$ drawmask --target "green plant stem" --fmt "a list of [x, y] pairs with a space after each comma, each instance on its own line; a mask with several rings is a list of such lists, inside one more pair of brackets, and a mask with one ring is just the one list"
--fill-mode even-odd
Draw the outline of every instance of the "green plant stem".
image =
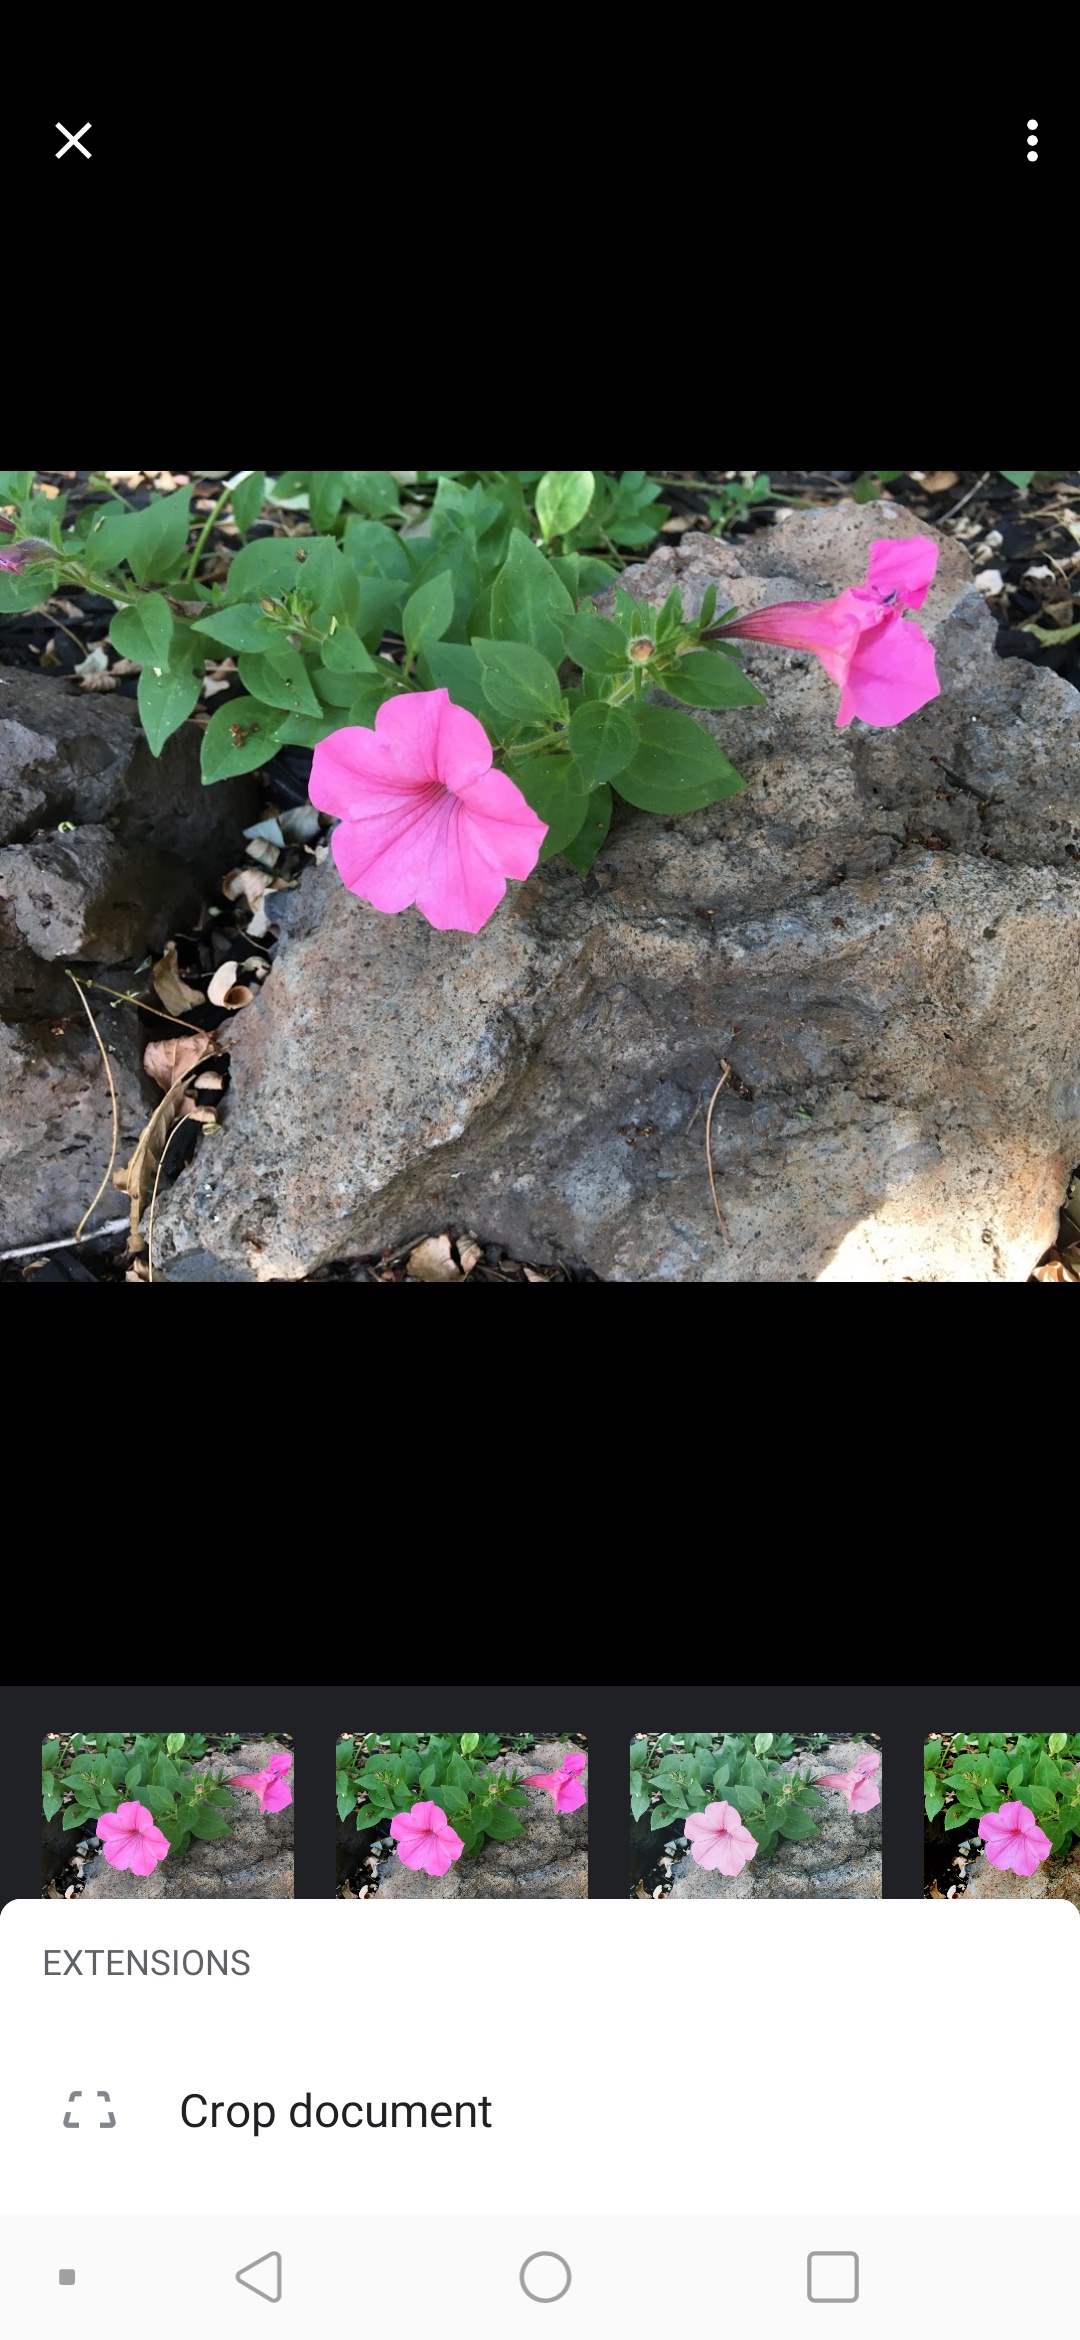
[[198, 563], [209, 536], [225, 504], [229, 502], [233, 491], [230, 487], [226, 487], [213, 506], [199, 535], [188, 566], [184, 574], [183, 582], [191, 582], [195, 579]]

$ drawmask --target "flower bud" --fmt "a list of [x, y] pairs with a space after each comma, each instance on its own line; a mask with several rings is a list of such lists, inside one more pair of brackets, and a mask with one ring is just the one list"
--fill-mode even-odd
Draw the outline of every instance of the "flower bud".
[[5, 551], [0, 554], [0, 570], [18, 574], [34, 563], [44, 560], [53, 561], [61, 558], [54, 546], [45, 540], [33, 537], [26, 537], [16, 541]]
[[636, 663], [643, 664], [649, 661], [653, 657], [655, 650], [655, 644], [649, 636], [639, 636], [629, 641], [628, 650], [630, 659]]

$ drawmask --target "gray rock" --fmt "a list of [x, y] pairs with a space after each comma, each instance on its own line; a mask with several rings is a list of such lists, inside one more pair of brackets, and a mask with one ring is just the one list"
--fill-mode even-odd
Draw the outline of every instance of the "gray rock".
[[[817, 1836], [798, 1842], [781, 1842], [767, 1861], [755, 1856], [735, 1879], [701, 1867], [689, 1856], [678, 1865], [670, 1899], [819, 1898], [881, 1898], [881, 1803], [867, 1814], [849, 1814], [841, 1792], [821, 1789], [825, 1808], [813, 1815], [818, 1824]], [[797, 1757], [777, 1767], [788, 1773], [809, 1768], [813, 1776], [852, 1769], [866, 1742], [836, 1742], [813, 1758]]]
[[973, 1863], [965, 1895], [958, 1896], [959, 1900], [1064, 1900], [1080, 1910], [1080, 1845], [1074, 1845], [1069, 1853], [1058, 1859], [1050, 1857], [1028, 1878], [997, 1868], [981, 1854]]
[[[142, 735], [133, 702], [84, 694], [48, 678], [0, 670], [0, 1017], [0, 1249], [70, 1235], [94, 1193], [110, 1155], [111, 1109], [101, 1058], [65, 970], [69, 964], [123, 990], [131, 987], [132, 968], [198, 911], [204, 895], [235, 859], [258, 793], [253, 775], [208, 790], [200, 784], [198, 732], [184, 725], [155, 762]], [[110, 1054], [121, 1117], [119, 1160], [127, 1159], [159, 1094], [141, 1073], [142, 1039], [133, 1010], [114, 1008], [99, 991], [90, 998]], [[97, 1222], [119, 1214], [112, 1189], [97, 1210]]]
[[[228, 1835], [208, 1844], [193, 1840], [180, 1862], [170, 1854], [147, 1879], [114, 1869], [99, 1855], [89, 1864], [83, 1898], [135, 1900], [236, 1897], [289, 1899], [293, 1897], [294, 1804], [277, 1814], [262, 1814], [252, 1792], [236, 1789], [237, 1807], [228, 1813]], [[252, 1742], [235, 1749], [228, 1757], [211, 1756], [191, 1765], [197, 1774], [224, 1767], [226, 1779], [238, 1773], [253, 1773], [264, 1769], [277, 1749], [270, 1743]]]
[[[994, 629], [956, 540], [941, 538], [939, 571], [920, 619], [936, 641], [943, 696], [894, 730], [836, 729], [837, 691], [813, 657], [749, 644], [746, 667], [768, 692], [767, 706], [703, 717], [749, 783], [745, 795], [669, 824], [623, 807], [588, 887], [556, 860], [510, 894], [479, 937], [436, 934], [414, 911], [386, 919], [345, 893], [329, 860], [282, 908], [283, 941], [272, 975], [236, 1030], [229, 1128], [177, 1183], [159, 1215], [164, 1261], [211, 1253], [223, 1274], [293, 1280], [326, 1261], [453, 1225], [529, 1259], [580, 1258], [611, 1281], [1022, 1281], [1053, 1236], [1068, 1176], [1080, 1155], [1080, 695], [1055, 674], [994, 656]], [[861, 580], [872, 539], [921, 527], [891, 504], [800, 514], [740, 548], [695, 536], [626, 575], [632, 588], [658, 602], [677, 581], [692, 609], [715, 578], [721, 605], [824, 595]], [[733, 1068], [713, 1115], [713, 1154], [730, 1243], [717, 1229], [706, 1173], [703, 1125], [723, 1057]]]
[[198, 729], [186, 723], [167, 742], [161, 757], [154, 760], [141, 729], [134, 700], [88, 694], [52, 678], [0, 668], [0, 844], [28, 841], [38, 830], [53, 830], [65, 819], [80, 825], [107, 822], [124, 841], [178, 856], [204, 884], [220, 875], [222, 837], [236, 837], [255, 816], [259, 790], [254, 774], [206, 788], [201, 784]]
[[[494, 1898], [582, 1898], [587, 1896], [588, 1805], [568, 1814], [556, 1814], [551, 1796], [545, 1789], [528, 1789], [531, 1810], [520, 1809], [518, 1815], [524, 1822], [524, 1835], [505, 1844], [487, 1840], [476, 1858], [461, 1857], [441, 1880], [408, 1868], [395, 1858], [384, 1875], [377, 1898], [461, 1899]], [[556, 1771], [573, 1745], [568, 1741], [537, 1744], [526, 1757], [496, 1758], [489, 1767], [494, 1773], [517, 1769], [522, 1774]], [[582, 1775], [587, 1789], [589, 1774]]]

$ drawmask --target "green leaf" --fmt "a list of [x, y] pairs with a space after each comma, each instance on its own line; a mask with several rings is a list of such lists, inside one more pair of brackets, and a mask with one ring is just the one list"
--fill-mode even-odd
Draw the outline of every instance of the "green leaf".
[[587, 788], [591, 790], [602, 786], [612, 779], [629, 763], [637, 748], [638, 738], [635, 726], [626, 713], [603, 701], [590, 700], [575, 710], [569, 726], [570, 746]]
[[215, 712], [203, 735], [201, 755], [201, 777], [204, 785], [254, 769], [270, 760], [276, 750], [283, 721], [282, 711], [252, 698], [232, 701]]
[[[262, 701], [267, 706], [285, 709], [287, 713], [321, 716], [321, 704], [314, 691], [308, 671], [299, 652], [283, 643], [271, 652], [241, 654], [238, 663], [240, 680], [253, 699]], [[235, 718], [236, 702], [232, 703]]]
[[507, 759], [507, 769], [532, 808], [547, 825], [547, 832], [539, 859], [544, 862], [563, 850], [577, 835], [584, 821], [589, 802], [589, 794], [573, 758], [568, 755], [538, 755], [521, 758], [517, 764]]
[[486, 1810], [483, 1824], [486, 1832], [495, 1842], [508, 1842], [524, 1833], [522, 1822], [501, 1803]]
[[222, 608], [193, 621], [192, 632], [206, 636], [211, 642], [232, 652], [250, 651], [254, 652], [265, 651], [286, 639], [285, 629], [276, 621], [265, 614], [257, 603], [245, 602]]
[[968, 1807], [955, 1805], [946, 1810], [944, 1824], [945, 1830], [953, 1830], [963, 1827], [970, 1827], [974, 1818], [979, 1816]]
[[647, 1762], [649, 1749], [647, 1740], [642, 1739], [631, 1743], [629, 1758], [631, 1769], [643, 1769]]
[[745, 785], [706, 729], [691, 718], [671, 710], [644, 705], [633, 708], [633, 719], [639, 736], [635, 755], [617, 777], [617, 793], [628, 801], [648, 811], [673, 814], [694, 810], [739, 792]]
[[155, 1785], [148, 1785], [143, 1789], [142, 1798], [155, 1817], [171, 1816], [175, 1809], [174, 1797], [168, 1789]]
[[[396, 513], [400, 507], [400, 486], [391, 473], [377, 470], [355, 470], [333, 475], [342, 482], [344, 499], [357, 510], [371, 516], [376, 521], [384, 514]], [[311, 479], [313, 484], [320, 475], [313, 473]]]
[[361, 576], [374, 573], [391, 582], [406, 583], [412, 573], [406, 546], [394, 531], [373, 521], [350, 518], [346, 523], [344, 542], [345, 554]]
[[448, 569], [443, 569], [419, 587], [406, 601], [402, 615], [402, 627], [410, 660], [428, 641], [437, 641], [446, 631], [452, 619], [454, 607], [453, 579]]
[[183, 1750], [185, 1743], [185, 1733], [169, 1733], [166, 1737], [166, 1747], [169, 1754], [174, 1756]]
[[149, 664], [144, 664], [138, 678], [137, 697], [140, 718], [153, 756], [159, 758], [166, 742], [193, 711], [201, 694], [201, 676], [188, 668], [158, 671]]
[[943, 1750], [943, 1745], [940, 1739], [929, 1741], [924, 1747], [924, 1770], [936, 1770], [940, 1766]]
[[304, 572], [298, 554], [312, 545], [312, 539], [257, 538], [241, 549], [231, 562], [225, 586], [226, 600], [231, 604], [257, 599], [261, 595], [281, 594], [297, 584]]
[[460, 1743], [462, 1755], [469, 1756], [479, 1746], [479, 1733], [467, 1733], [462, 1736]]
[[775, 1807], [776, 1822], [780, 1834], [787, 1839], [795, 1841], [805, 1840], [817, 1834], [817, 1824], [811, 1814], [792, 1802], [786, 1802]]
[[148, 507], [133, 515], [125, 550], [128, 562], [137, 581], [142, 584], [153, 579], [167, 581], [174, 578], [186, 545], [190, 521], [190, 488], [182, 488], [167, 496], [153, 498]]
[[1068, 1734], [1059, 1732], [1049, 1734], [1048, 1741], [1049, 1754], [1055, 1756], [1067, 1750], [1068, 1744]]
[[711, 583], [706, 589], [698, 616], [695, 623], [703, 633], [712, 623], [715, 615], [717, 596], [717, 589], [715, 583]]
[[595, 488], [595, 477], [593, 471], [547, 471], [536, 487], [535, 506], [545, 542], [564, 535], [584, 519], [590, 508]]
[[550, 563], [522, 530], [515, 527], [511, 532], [507, 557], [491, 588], [491, 635], [501, 640], [518, 640], [527, 643], [556, 667], [564, 655], [563, 636], [575, 611], [571, 597]]
[[565, 652], [584, 670], [597, 673], [613, 674], [625, 671], [629, 663], [626, 636], [620, 627], [594, 610], [582, 609], [571, 621], [565, 633]]
[[944, 1794], [940, 1781], [935, 1773], [927, 1771], [924, 1775], [924, 1800], [927, 1819], [933, 1819], [944, 1806]]
[[342, 1782], [338, 1788], [336, 1797], [338, 1817], [343, 1822], [355, 1807], [357, 1800], [355, 1790], [347, 1780]]
[[487, 640], [477, 637], [471, 645], [481, 663], [483, 692], [492, 707], [508, 717], [538, 722], [561, 716], [562, 694], [556, 672], [544, 656], [523, 641]]
[[249, 531], [261, 514], [266, 495], [266, 480], [264, 471], [253, 471], [232, 490], [231, 502], [233, 518], [241, 535], [246, 537]]
[[[84, 1807], [78, 1804], [74, 1804], [65, 1809], [62, 1824], [62, 1831], [66, 1832], [83, 1827], [87, 1820], [87, 1813]], [[96, 1832], [89, 1826], [86, 1833], [91, 1834]]]
[[178, 1816], [193, 1836], [202, 1841], [213, 1841], [228, 1835], [228, 1822], [220, 1812], [201, 1802], [189, 1806], [185, 1804], [180, 1807]]
[[44, 1818], [49, 1821], [62, 1806], [62, 1791], [52, 1771], [44, 1770], [42, 1776], [42, 1795]]
[[345, 624], [339, 626], [323, 640], [320, 656], [325, 669], [334, 672], [376, 672], [375, 662], [370, 652], [352, 626]]
[[691, 705], [712, 708], [724, 708], [764, 703], [764, 696], [743, 672], [740, 666], [721, 651], [703, 649], [678, 657], [658, 673], [657, 680], [669, 694]]
[[648, 1785], [642, 1783], [639, 1774], [632, 1772], [630, 1794], [632, 1817], [636, 1821], [643, 1817], [650, 1805], [651, 1795]]
[[425, 645], [418, 662], [418, 674], [428, 687], [446, 687], [453, 703], [490, 722], [491, 708], [484, 694], [480, 660], [472, 647], [467, 644], [428, 641]]
[[1004, 471], [999, 475], [1004, 479], [1019, 488], [1027, 488], [1035, 476], [1034, 471]]
[[174, 615], [165, 596], [153, 592], [116, 611], [110, 624], [110, 639], [122, 657], [160, 668], [168, 666], [174, 627]]
[[41, 1762], [43, 1771], [55, 1770], [58, 1765], [61, 1752], [61, 1740], [57, 1738], [42, 1743]]

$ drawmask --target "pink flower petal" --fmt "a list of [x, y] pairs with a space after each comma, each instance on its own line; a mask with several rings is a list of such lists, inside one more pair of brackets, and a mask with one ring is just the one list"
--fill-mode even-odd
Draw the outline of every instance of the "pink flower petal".
[[940, 694], [933, 648], [917, 623], [905, 620], [898, 610], [887, 611], [884, 623], [863, 632], [851, 660], [837, 718], [837, 727], [845, 727], [855, 715], [867, 723], [881, 727], [895, 725]]
[[554, 1797], [555, 1809], [560, 1813], [569, 1813], [585, 1805], [586, 1801], [586, 1791], [580, 1780], [566, 1777]]
[[850, 1797], [848, 1807], [849, 1811], [855, 1814], [865, 1814], [879, 1805], [881, 1800], [880, 1790], [875, 1781], [869, 1778], [858, 1778]]
[[884, 595], [895, 592], [901, 605], [914, 609], [922, 606], [937, 565], [938, 549], [929, 538], [916, 536], [897, 540], [876, 540], [871, 550], [867, 575], [867, 586]]
[[452, 703], [445, 687], [433, 691], [398, 695], [382, 703], [375, 716], [375, 736], [388, 753], [398, 778], [407, 783], [435, 782], [456, 791], [491, 769], [491, 746], [481, 723], [471, 712]]
[[541, 1774], [525, 1775], [523, 1779], [523, 1785], [534, 1786], [545, 1789], [554, 1796], [561, 1778], [560, 1772]]
[[279, 1777], [272, 1780], [267, 1787], [261, 1800], [261, 1807], [264, 1813], [276, 1813], [290, 1806], [292, 1802], [291, 1788], [287, 1781]]
[[571, 1751], [566, 1756], [562, 1768], [572, 1774], [581, 1774], [586, 1769], [587, 1757], [583, 1751]]
[[291, 1753], [283, 1750], [276, 1753], [271, 1757], [268, 1768], [271, 1773], [284, 1773], [290, 1769], [294, 1758]]
[[867, 1750], [860, 1754], [856, 1768], [864, 1777], [880, 1769], [881, 1758], [880, 1754], [872, 1750]]

